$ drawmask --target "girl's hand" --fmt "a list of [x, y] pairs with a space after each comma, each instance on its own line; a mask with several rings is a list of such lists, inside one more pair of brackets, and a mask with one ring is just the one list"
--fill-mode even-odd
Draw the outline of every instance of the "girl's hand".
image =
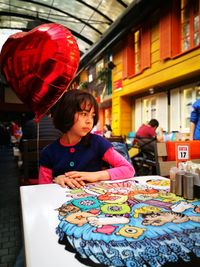
[[109, 173], [106, 171], [88, 172], [74, 171], [70, 171], [72, 172], [66, 172], [65, 175], [66, 178], [73, 179], [81, 184], [85, 181], [90, 182], [90, 183], [99, 181], [108, 180], [110, 179]]
[[86, 184], [82, 181], [78, 181], [75, 179], [67, 177], [64, 175], [60, 175], [56, 177], [53, 181], [58, 184], [62, 187], [65, 188], [67, 185], [70, 188], [80, 188], [84, 186]]

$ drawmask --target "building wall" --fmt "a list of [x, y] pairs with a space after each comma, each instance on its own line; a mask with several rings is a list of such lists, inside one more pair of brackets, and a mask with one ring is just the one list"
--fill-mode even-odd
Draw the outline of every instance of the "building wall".
[[[123, 42], [119, 43], [113, 50], [113, 61], [116, 66], [113, 70], [112, 76], [113, 84], [113, 117], [115, 120], [113, 123], [114, 134], [128, 134], [128, 132], [133, 130], [132, 122], [136, 119], [125, 111], [131, 110], [131, 101], [123, 101], [124, 97], [131, 98], [135, 101], [139, 96], [148, 95], [149, 88], [154, 88], [154, 90], [165, 91], [167, 87], [172, 87], [179, 83], [192, 78], [196, 79], [200, 74], [200, 49], [199, 47], [181, 54], [172, 59], [164, 60], [160, 60], [160, 50], [159, 27], [160, 18], [158, 13], [153, 14], [151, 21], [151, 67], [146, 69], [141, 73], [132, 77], [123, 79], [123, 51], [124, 47]], [[118, 90], [115, 90], [115, 82], [122, 79], [122, 88]], [[162, 113], [162, 108], [158, 111]], [[170, 125], [168, 121], [166, 125]]]

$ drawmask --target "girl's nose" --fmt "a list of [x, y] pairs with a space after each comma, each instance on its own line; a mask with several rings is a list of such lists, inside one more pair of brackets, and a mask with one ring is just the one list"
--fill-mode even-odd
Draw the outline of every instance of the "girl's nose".
[[89, 123], [93, 123], [93, 117], [91, 116], [87, 116], [86, 122]]

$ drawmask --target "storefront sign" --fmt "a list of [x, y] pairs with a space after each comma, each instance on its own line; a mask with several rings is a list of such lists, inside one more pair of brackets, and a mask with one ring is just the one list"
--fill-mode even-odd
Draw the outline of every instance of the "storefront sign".
[[121, 79], [114, 82], [114, 89], [113, 87], [114, 91], [122, 89], [122, 80]]

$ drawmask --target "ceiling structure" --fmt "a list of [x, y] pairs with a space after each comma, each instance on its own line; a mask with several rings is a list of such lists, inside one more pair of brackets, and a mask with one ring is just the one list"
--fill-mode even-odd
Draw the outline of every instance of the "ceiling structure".
[[133, 2], [137, 2], [137, 0], [33, 0], [29, 1], [19, 0], [0, 0], [0, 29], [15, 29], [25, 31], [27, 31], [41, 24], [53, 22], [61, 24], [70, 29], [76, 39], [82, 56], [103, 37], [105, 33], [126, 10]]
[[0, 0], [0, 51], [1, 49], [2, 41], [5, 42], [5, 36], [2, 32], [13, 30], [24, 31], [28, 31], [41, 24], [48, 23], [57, 23], [61, 24], [69, 29], [77, 40], [81, 56], [80, 60], [79, 69], [77, 75], [91, 63], [93, 63], [97, 60], [117, 42], [124, 38], [125, 34], [131, 30], [134, 26], [137, 27], [142, 21], [150, 16], [158, 6], [162, 7], [162, 0], [151, 0], [151, 4], [149, 4], [149, 0], [33, 0], [29, 1], [21, 0]]

